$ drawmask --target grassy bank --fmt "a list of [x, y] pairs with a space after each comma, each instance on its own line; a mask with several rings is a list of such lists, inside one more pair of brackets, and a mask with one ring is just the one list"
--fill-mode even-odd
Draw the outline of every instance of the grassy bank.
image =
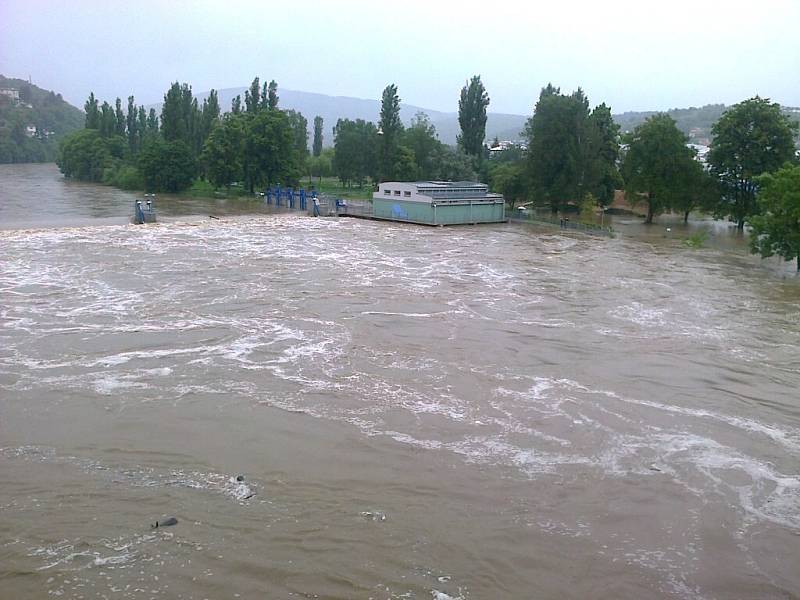
[[367, 200], [372, 198], [373, 188], [370, 184], [366, 184], [361, 187], [356, 186], [352, 187], [343, 187], [337, 178], [333, 177], [314, 178], [310, 179], [307, 177], [301, 181], [301, 185], [307, 189], [313, 188], [323, 193], [340, 198], [358, 200]]

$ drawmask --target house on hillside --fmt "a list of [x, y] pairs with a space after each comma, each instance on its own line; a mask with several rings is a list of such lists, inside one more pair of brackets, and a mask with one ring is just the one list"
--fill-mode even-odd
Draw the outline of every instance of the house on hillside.
[[0, 97], [4, 97], [9, 99], [15, 104], [19, 103], [20, 98], [19, 95], [19, 90], [16, 88], [0, 88]]

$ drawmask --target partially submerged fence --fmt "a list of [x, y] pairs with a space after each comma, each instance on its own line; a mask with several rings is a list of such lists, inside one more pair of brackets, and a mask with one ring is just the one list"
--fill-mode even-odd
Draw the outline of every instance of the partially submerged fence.
[[567, 230], [573, 230], [592, 235], [604, 236], [613, 238], [616, 234], [611, 226], [608, 227], [592, 223], [586, 223], [570, 219], [569, 217], [546, 215], [529, 210], [510, 211], [509, 220], [515, 222], [526, 222], [554, 226]]

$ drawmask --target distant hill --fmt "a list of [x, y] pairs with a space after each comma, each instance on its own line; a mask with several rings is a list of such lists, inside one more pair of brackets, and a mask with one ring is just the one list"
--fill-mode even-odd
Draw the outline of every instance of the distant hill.
[[65, 135], [83, 127], [85, 118], [83, 111], [64, 101], [61, 95], [29, 83], [25, 80], [10, 78], [0, 75], [0, 163], [50, 162], [55, 159], [59, 140]]
[[[700, 107], [693, 107], [681, 109], [671, 109], [665, 112], [676, 121], [677, 128], [688, 135], [691, 143], [709, 145], [711, 141], [711, 129], [714, 124], [729, 107], [723, 104], [711, 104]], [[642, 123], [650, 116], [658, 114], [654, 111], [646, 111], [642, 112], [630, 112], [614, 115], [614, 119], [620, 126], [622, 132], [631, 131], [637, 126]], [[783, 112], [792, 119], [800, 122], [800, 108], [783, 106]]]

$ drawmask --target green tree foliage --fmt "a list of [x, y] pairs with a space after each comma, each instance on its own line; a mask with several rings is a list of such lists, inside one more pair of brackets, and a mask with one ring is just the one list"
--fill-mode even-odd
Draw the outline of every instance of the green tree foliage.
[[483, 157], [483, 145], [487, 118], [486, 111], [490, 100], [478, 74], [476, 75], [462, 88], [458, 106], [458, 117], [461, 133], [458, 137], [458, 144], [468, 155], [478, 158]]
[[676, 192], [671, 207], [672, 211], [683, 215], [684, 224], [688, 221], [689, 214], [695, 209], [712, 210], [717, 205], [719, 196], [719, 187], [717, 182], [703, 167], [700, 163], [694, 160], [687, 167], [684, 177], [676, 179], [675, 184]]
[[401, 181], [413, 181], [419, 179], [415, 155], [411, 149], [404, 145], [400, 145], [397, 150], [394, 163], [392, 169], [395, 178]]
[[178, 192], [188, 188], [191, 184], [196, 172], [196, 166], [191, 149], [185, 141], [181, 140], [166, 141], [159, 138], [154, 138], [147, 141], [138, 156], [138, 167], [144, 179], [146, 190], [152, 192], [160, 191], [173, 192]]
[[350, 185], [354, 183], [361, 186], [368, 177], [377, 180], [378, 138], [377, 130], [373, 123], [358, 119], [354, 121], [347, 119], [339, 119], [333, 131], [334, 137], [334, 148], [333, 169], [343, 185]]
[[570, 96], [562, 95], [559, 89], [549, 84], [541, 92], [532, 117], [526, 125], [526, 134], [529, 144], [529, 155], [528, 171], [535, 197], [550, 206], [552, 211], [556, 212], [565, 206], [568, 201], [580, 198], [580, 174], [581, 148], [579, 142], [588, 108], [585, 98], [580, 90]]
[[242, 112], [241, 100], [241, 96], [237, 94], [237, 96], [233, 98], [232, 102], [231, 111], [234, 114], [238, 114]]
[[85, 124], [85, 128], [100, 130], [100, 112], [98, 106], [98, 102], [92, 91], [84, 107], [86, 115]]
[[92, 127], [72, 133], [62, 141], [58, 162], [61, 172], [67, 177], [85, 181], [102, 182], [104, 169], [109, 166], [112, 156], [108, 140], [103, 138], [98, 130]]
[[278, 86], [275, 80], [271, 80], [268, 85], [267, 104], [267, 109], [277, 109], [278, 107], [279, 97], [277, 93]]
[[438, 162], [438, 179], [446, 181], [474, 181], [478, 179], [473, 160], [460, 149], [456, 149], [449, 146], [443, 145], [440, 152]]
[[314, 119], [314, 133], [312, 151], [313, 157], [318, 157], [321, 155], [323, 144], [323, 117], [318, 115]]
[[154, 108], [150, 108], [148, 113], [147, 122], [147, 129], [146, 127], [147, 134], [152, 135], [158, 134], [160, 130], [158, 117]]
[[202, 124], [203, 140], [205, 140], [213, 129], [219, 123], [221, 112], [217, 90], [210, 90], [208, 98], [203, 101], [202, 114]]
[[413, 152], [415, 163], [415, 179], [428, 180], [439, 178], [442, 149], [442, 145], [437, 136], [435, 127], [430, 121], [429, 117], [424, 112], [418, 112], [412, 120], [410, 126], [403, 133], [402, 145]]
[[279, 183], [297, 184], [302, 174], [302, 164], [297, 153], [295, 135], [288, 117], [284, 112], [276, 110], [266, 110], [252, 116], [247, 123], [245, 139], [245, 152], [248, 158], [249, 170], [246, 174], [251, 191], [256, 187], [268, 186]]
[[288, 119], [292, 132], [294, 141], [293, 145], [299, 159], [304, 163], [308, 153], [308, 126], [307, 119], [299, 112], [292, 110], [287, 110], [285, 113]]
[[115, 105], [115, 122], [114, 133], [115, 135], [124, 136], [126, 135], [126, 119], [125, 114], [122, 109], [122, 102], [120, 98], [116, 98]]
[[202, 158], [209, 181], [217, 187], [228, 187], [234, 182], [242, 180], [245, 131], [245, 120], [239, 115], [229, 115], [220, 125], [213, 128], [205, 143]]
[[165, 95], [161, 113], [161, 124], [160, 129], [164, 140], [168, 142], [180, 140], [191, 146], [193, 126], [193, 100], [191, 88], [188, 84], [175, 82]]
[[757, 187], [755, 178], [762, 174], [775, 171], [786, 162], [794, 159], [795, 151], [794, 136], [799, 126], [782, 113], [779, 105], [757, 96], [739, 103], [725, 112], [712, 128], [714, 138], [708, 156], [712, 174], [720, 181], [722, 193], [714, 214], [719, 217], [727, 216], [736, 222], [741, 231], [748, 217], [756, 214], [758, 207], [756, 201]]
[[[68, 176], [130, 188], [144, 185], [148, 191], [178, 192], [190, 186], [195, 176], [206, 177], [218, 188], [241, 180], [252, 192], [258, 186], [280, 183], [295, 186], [304, 172], [308, 141], [307, 121], [299, 112], [277, 110], [277, 85], [274, 81], [260, 90], [257, 77], [247, 95], [248, 112], [236, 111], [221, 119], [218, 95], [213, 89], [200, 107], [189, 85], [175, 82], [165, 94], [160, 123], [154, 108], [148, 115], [143, 107], [136, 108], [133, 96], [129, 96], [127, 117], [121, 110], [121, 101], [117, 101], [116, 110], [106, 102], [98, 109], [98, 128], [85, 130], [63, 145], [59, 164]], [[87, 105], [97, 106], [93, 95]], [[270, 110], [270, 93], [274, 104]], [[0, 158], [4, 149], [0, 143]]]
[[85, 181], [102, 181], [104, 171], [122, 159], [125, 147], [125, 139], [119, 135], [106, 138], [96, 129], [83, 129], [69, 135], [62, 140], [58, 160], [58, 165], [64, 176]]
[[131, 154], [135, 154], [138, 150], [139, 139], [138, 120], [137, 121], [138, 112], [135, 103], [135, 99], [133, 95], [128, 97], [128, 101], [126, 117], [126, 130], [129, 150]]
[[587, 138], [585, 159], [587, 167], [587, 191], [593, 195], [600, 207], [607, 207], [613, 202], [615, 190], [623, 188], [623, 182], [617, 166], [620, 152], [619, 141], [619, 127], [613, 120], [610, 108], [603, 103], [594, 108], [588, 118]]
[[797, 269], [800, 273], [800, 166], [787, 165], [773, 173], [767, 173], [757, 178], [756, 182], [759, 187], [757, 199], [760, 214], [749, 217], [749, 223], [753, 229], [750, 239], [751, 251], [765, 257], [778, 255], [787, 260], [797, 259]]
[[307, 170], [309, 177], [317, 177], [320, 181], [324, 177], [328, 177], [334, 175], [333, 167], [334, 151], [331, 147], [322, 151], [319, 156], [311, 156], [307, 161]]
[[492, 190], [502, 194], [512, 210], [518, 201], [525, 200], [527, 195], [527, 189], [524, 163], [521, 161], [516, 163], [500, 163], [494, 166], [490, 172], [490, 182]]
[[18, 88], [21, 97], [19, 102], [6, 96], [0, 96], [0, 163], [50, 162], [56, 159], [59, 141], [69, 134], [85, 126], [86, 114], [65, 102], [60, 94], [43, 89], [18, 79], [6, 78], [0, 75], [0, 87]]
[[137, 152], [141, 145], [143, 140], [147, 134], [147, 113], [145, 107], [141, 104], [138, 109], [137, 116]]
[[255, 114], [261, 107], [261, 100], [260, 81], [258, 77], [255, 77], [249, 89], [250, 90], [245, 90], [245, 104], [247, 113]]
[[113, 107], [109, 103], [104, 101], [101, 106], [100, 127], [100, 132], [102, 137], [106, 138], [114, 135], [116, 126], [116, 120]]
[[695, 162], [692, 150], [686, 146], [687, 137], [678, 130], [673, 119], [662, 113], [649, 118], [634, 130], [629, 139], [629, 146], [623, 162], [623, 173], [628, 200], [634, 203], [640, 198], [647, 204], [647, 212], [646, 223], [652, 223], [654, 216], [673, 208], [680, 197], [690, 187], [693, 175], [696, 171]]
[[586, 194], [592, 194], [599, 204], [606, 205], [613, 201], [613, 191], [622, 183], [616, 166], [619, 152], [618, 130], [611, 117], [611, 110], [602, 103], [590, 112], [588, 99], [580, 88], [569, 95], [561, 94], [560, 89], [548, 84], [541, 92], [533, 116], [527, 123], [525, 133], [529, 143], [526, 170], [531, 185], [534, 198], [550, 207], [554, 213], [570, 204], [581, 205], [585, 200]]
[[400, 99], [398, 95], [396, 85], [390, 84], [383, 90], [379, 126], [380, 136], [378, 157], [379, 175], [381, 182], [397, 178], [394, 169], [398, 160], [398, 151], [403, 127], [400, 117]]

